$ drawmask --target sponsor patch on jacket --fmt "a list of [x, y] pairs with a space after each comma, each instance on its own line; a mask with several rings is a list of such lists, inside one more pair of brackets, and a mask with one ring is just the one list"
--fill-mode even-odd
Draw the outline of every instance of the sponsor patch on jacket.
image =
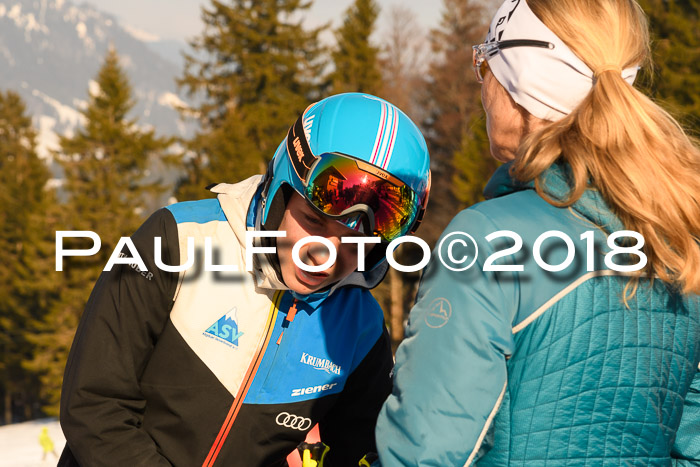
[[238, 308], [234, 307], [222, 316], [208, 328], [203, 334], [207, 337], [212, 338], [227, 345], [232, 348], [237, 348], [239, 344], [238, 340], [243, 334], [243, 332], [239, 332], [236, 315], [237, 309]]
[[318, 370], [324, 371], [329, 374], [340, 375], [341, 367], [335, 364], [329, 359], [323, 359], [310, 355], [306, 353], [302, 353], [300, 362], [310, 366]]
[[329, 390], [337, 385], [339, 383], [332, 383], [323, 385], [307, 387], [305, 388], [293, 389], [291, 395], [292, 397], [311, 394], [315, 393], [322, 392]]
[[[129, 264], [129, 266], [148, 280], [151, 281], [153, 278], [153, 273], [146, 270], [144, 271], [141, 270], [137, 263], [131, 263], [133, 264]], [[120, 252], [119, 254], [119, 258], [124, 258], [128, 256], [124, 253]]]

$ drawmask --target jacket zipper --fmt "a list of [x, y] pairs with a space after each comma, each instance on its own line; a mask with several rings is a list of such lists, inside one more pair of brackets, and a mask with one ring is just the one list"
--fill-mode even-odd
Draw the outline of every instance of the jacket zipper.
[[[296, 305], [298, 300], [295, 298], [292, 305], [289, 309], [285, 318], [285, 322], [287, 323], [287, 327], [291, 324], [298, 310]], [[281, 342], [282, 338], [284, 334], [284, 326], [283, 329], [276, 343], [277, 346], [279, 346]]]
[[277, 291], [274, 296], [267, 321], [266, 329], [263, 342], [251, 362], [241, 385], [224, 422], [202, 466], [203, 467], [212, 467], [227, 437], [241, 407], [252, 382], [254, 376], [260, 364], [271, 337], [280, 303], [284, 291]]

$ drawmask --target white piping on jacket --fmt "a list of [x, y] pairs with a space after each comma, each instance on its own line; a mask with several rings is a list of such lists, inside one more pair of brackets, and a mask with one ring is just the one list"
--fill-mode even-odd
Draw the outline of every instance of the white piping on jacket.
[[471, 454], [464, 465], [466, 467], [470, 465], [473, 461], [477, 453], [495, 416], [500, 406], [506, 390], [507, 386], [507, 376], [506, 381], [500, 394], [483, 428], [475, 446]]
[[599, 270], [590, 272], [580, 277], [555, 295], [533, 313], [517, 325], [513, 327], [512, 331], [513, 335], [522, 330], [530, 324], [562, 298], [567, 295], [573, 290], [591, 278], [609, 276], [631, 276], [631, 273], [620, 272], [611, 270]]
[[[525, 328], [556, 303], [573, 290], [591, 278], [610, 276], [632, 276], [633, 273], [620, 272], [611, 270], [600, 270], [590, 272], [580, 277], [555, 295], [528, 317], [512, 329], [513, 334], [517, 333]], [[464, 465], [466, 467], [470, 465], [474, 460], [490, 426], [502, 402], [507, 386], [507, 378], [500, 395], [485, 424], [474, 448], [471, 454]], [[700, 371], [700, 364], [698, 368]]]

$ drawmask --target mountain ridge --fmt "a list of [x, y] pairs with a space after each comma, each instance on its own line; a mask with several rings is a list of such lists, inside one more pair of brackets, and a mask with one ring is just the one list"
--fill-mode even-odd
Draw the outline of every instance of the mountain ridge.
[[88, 91], [96, 88], [94, 79], [111, 44], [115, 47], [120, 57], [120, 62], [130, 81], [136, 105], [128, 118], [137, 118], [140, 126], [154, 128], [159, 135], [186, 136], [191, 133], [191, 126], [182, 122], [175, 107], [187, 104], [177, 93], [175, 78], [181, 71], [177, 65], [159, 53], [147, 31], [137, 31], [121, 25], [114, 15], [100, 11], [88, 3], [75, 4], [69, 0], [0, 0], [0, 81], [3, 90], [15, 90], [24, 100], [38, 132], [38, 152], [41, 157], [50, 159], [50, 149], [57, 149], [57, 134], [71, 135], [83, 119], [80, 109], [85, 106], [89, 97]]

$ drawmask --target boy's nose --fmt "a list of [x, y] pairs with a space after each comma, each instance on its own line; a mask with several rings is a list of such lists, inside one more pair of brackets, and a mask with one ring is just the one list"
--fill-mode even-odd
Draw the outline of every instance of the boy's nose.
[[[306, 249], [301, 251], [301, 258], [304, 263], [314, 266], [325, 264], [331, 256], [331, 253], [327, 246], [321, 243], [316, 242], [308, 245]], [[341, 239], [335, 236], [325, 237], [332, 245], [337, 257], [338, 249], [341, 243]], [[329, 266], [329, 268], [333, 266]]]
[[[317, 265], [325, 263], [330, 257], [330, 252], [326, 245], [318, 243], [310, 244], [307, 250], [307, 254], [313, 265]], [[333, 242], [332, 242], [335, 247], [337, 252], [337, 245]]]

